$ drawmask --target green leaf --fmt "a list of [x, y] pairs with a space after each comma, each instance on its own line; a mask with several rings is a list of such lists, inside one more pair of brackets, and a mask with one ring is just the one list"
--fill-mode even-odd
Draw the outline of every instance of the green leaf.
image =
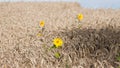
[[54, 44], [53, 46], [52, 46], [47, 50], [50, 50], [54, 48], [56, 48]]
[[54, 45], [52, 46], [50, 47], [52, 48], [56, 48], [56, 46]]
[[66, 63], [66, 68], [70, 68], [69, 67]]
[[55, 58], [60, 58], [60, 53], [57, 52], [54, 54]]
[[120, 61], [120, 56], [119, 57], [118, 55], [117, 60]]

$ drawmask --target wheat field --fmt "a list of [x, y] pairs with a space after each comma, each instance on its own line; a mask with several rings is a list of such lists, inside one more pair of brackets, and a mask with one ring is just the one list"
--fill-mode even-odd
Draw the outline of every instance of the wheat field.
[[[41, 3], [33, 2], [15, 2], [11, 3], [7, 2], [6, 3], [2, 2], [0, 4], [0, 68], [116, 68], [120, 66], [120, 62], [116, 58], [120, 53], [120, 9], [93, 9], [81, 7], [78, 3], [66, 2], [60, 2], [62, 3], [54, 2], [39, 2]], [[62, 38], [64, 43], [61, 48], [49, 50], [49, 49], [53, 44], [52, 40], [56, 37], [58, 37]], [[39, 26], [39, 22], [44, 19], [45, 23], [44, 32], [42, 32], [42, 36], [37, 36], [38, 33], [41, 32], [41, 28]], [[82, 13], [84, 15], [84, 19], [82, 21], [78, 21], [76, 17], [78, 13]], [[54, 54], [55, 52], [59, 52], [61, 54], [60, 58], [55, 58]]]

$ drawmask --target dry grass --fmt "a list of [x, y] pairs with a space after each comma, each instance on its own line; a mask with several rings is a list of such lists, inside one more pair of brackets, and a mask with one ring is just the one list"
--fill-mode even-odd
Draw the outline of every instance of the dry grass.
[[[120, 62], [115, 59], [119, 55], [120, 51], [120, 10], [106, 9], [86, 9], [81, 7], [76, 3], [0, 3], [0, 68], [117, 68], [120, 64]], [[64, 44], [62, 48], [56, 49], [54, 49], [50, 51], [48, 49], [52, 44], [52, 39], [56, 37], [60, 37], [64, 40]], [[39, 25], [39, 21], [41, 20], [45, 20], [45, 31], [43, 32], [43, 36], [39, 37], [36, 36], [37, 34], [40, 30]], [[84, 14], [84, 18], [82, 22], [81, 23], [77, 21], [76, 16], [79, 12]], [[60, 52], [61, 54], [61, 58], [57, 59], [53, 56], [55, 52]], [[80, 28], [77, 27], [80, 26]]]

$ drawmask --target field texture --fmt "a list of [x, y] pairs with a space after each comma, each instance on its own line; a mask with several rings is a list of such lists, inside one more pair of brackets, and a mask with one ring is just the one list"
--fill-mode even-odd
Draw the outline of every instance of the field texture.
[[[42, 2], [40, 3], [31, 2], [27, 3], [0, 3], [0, 68], [118, 68], [120, 65], [120, 9], [90, 9], [81, 7], [78, 3], [46, 3]], [[55, 38], [58, 37], [62, 39], [63, 43], [62, 47], [58, 48], [51, 48], [52, 45], [53, 47], [53, 39]], [[82, 21], [78, 21], [77, 16], [80, 12], [84, 16]], [[45, 25], [42, 29], [39, 24], [43, 19], [45, 21]], [[56, 56], [57, 53], [57, 58]]]

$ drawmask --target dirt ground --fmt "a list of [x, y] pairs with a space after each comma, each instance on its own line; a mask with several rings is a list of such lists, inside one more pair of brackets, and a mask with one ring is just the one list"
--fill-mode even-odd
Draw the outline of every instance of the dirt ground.
[[[116, 68], [120, 65], [120, 61], [119, 61], [115, 58], [118, 57], [120, 53], [120, 9], [93, 9], [81, 7], [78, 3], [66, 3], [68, 2], [63, 3], [51, 2], [52, 3], [45, 2], [37, 3], [33, 2], [21, 3], [22, 2], [14, 3], [8, 3], [10, 2], [2, 3], [1, 1], [0, 6], [0, 68]], [[63, 39], [64, 43], [62, 47], [62, 48], [55, 49], [49, 50], [49, 48], [53, 45], [52, 40], [57, 37], [59, 37]], [[82, 13], [84, 15], [84, 19], [80, 22], [78, 21], [76, 17], [78, 13]], [[39, 27], [39, 23], [41, 20], [45, 20], [45, 24], [44, 31], [41, 31], [41, 28]], [[54, 57], [54, 52], [59, 52], [61, 55], [59, 59]], [[42, 32], [42, 36], [37, 36], [38, 32]]]

